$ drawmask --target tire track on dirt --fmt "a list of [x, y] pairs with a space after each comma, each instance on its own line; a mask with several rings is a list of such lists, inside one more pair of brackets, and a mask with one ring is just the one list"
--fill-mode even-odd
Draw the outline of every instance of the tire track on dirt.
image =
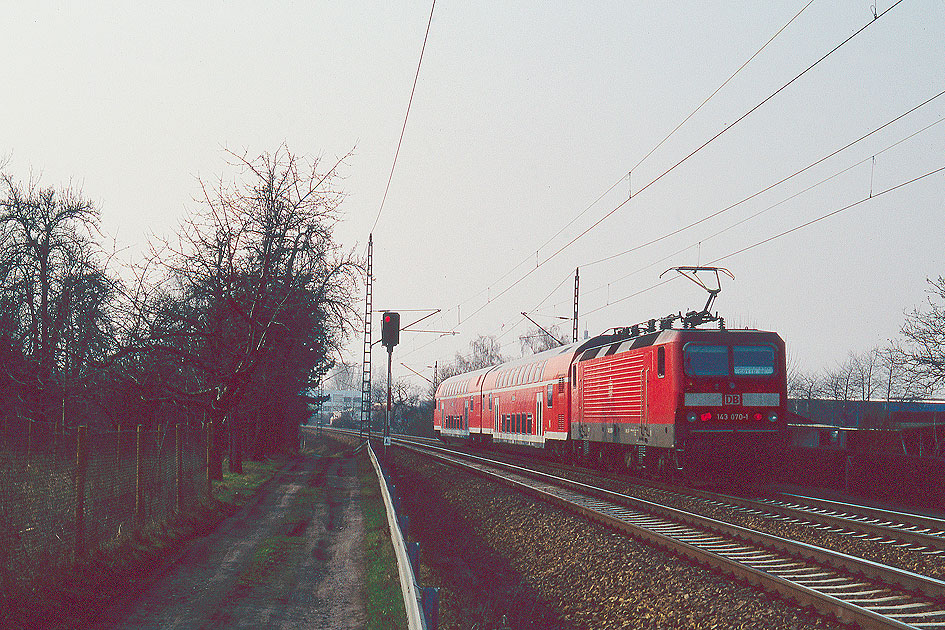
[[242, 628], [356, 628], [362, 626], [364, 616], [360, 592], [363, 539], [356, 460], [337, 453], [330, 455], [303, 455], [281, 470], [254, 498], [210, 535], [189, 545], [135, 601], [127, 602], [106, 613], [95, 627], [101, 630], [121, 630], [144, 627], [168, 630]]

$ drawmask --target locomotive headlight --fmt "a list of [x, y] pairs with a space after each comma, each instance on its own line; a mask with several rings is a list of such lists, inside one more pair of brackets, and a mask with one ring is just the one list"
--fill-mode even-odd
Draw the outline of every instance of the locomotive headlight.
[[768, 415], [768, 420], [773, 423], [777, 422], [779, 418], [778, 413], [775, 411], [770, 411]]
[[694, 422], [698, 419], [698, 415], [696, 412], [692, 411], [687, 414], [686, 418], [689, 423]]

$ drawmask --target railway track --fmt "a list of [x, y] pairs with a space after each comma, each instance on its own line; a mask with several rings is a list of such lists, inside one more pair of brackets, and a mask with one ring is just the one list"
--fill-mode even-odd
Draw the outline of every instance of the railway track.
[[707, 507], [726, 509], [735, 513], [808, 527], [838, 535], [851, 537], [869, 542], [892, 546], [929, 556], [945, 556], [945, 520], [938, 518], [853, 504], [821, 498], [790, 494], [780, 494], [769, 497], [751, 498], [689, 488], [680, 488], [660, 483], [653, 483], [643, 486], [661, 500], [676, 501], [683, 497], [703, 503]]
[[795, 494], [783, 493], [779, 497], [756, 500], [770, 510], [787, 510], [792, 514], [803, 513], [807, 518], [828, 526], [840, 528], [840, 532], [858, 535], [865, 532], [873, 535], [872, 541], [910, 547], [914, 550], [930, 555], [945, 555], [945, 519], [902, 512]]
[[[751, 498], [691, 488], [683, 488], [662, 482], [635, 481], [633, 485], [638, 485], [650, 493], [657, 493], [660, 502], [677, 502], [682, 498], [703, 501], [706, 506], [806, 527], [841, 536], [847, 536], [868, 542], [891, 546], [929, 556], [945, 556], [945, 519], [897, 511], [790, 493], [780, 493], [772, 497]], [[556, 467], [565, 474], [576, 472], [587, 474], [586, 470], [541, 462], [547, 466]], [[437, 446], [442, 444], [437, 440], [410, 437], [409, 441]], [[530, 461], [518, 457], [521, 462]]]
[[753, 530], [638, 498], [513, 465], [446, 450], [405, 444], [409, 448], [430, 454], [449, 464], [466, 468], [561, 506], [701, 564], [712, 567], [848, 623], [855, 623], [864, 628], [945, 628], [945, 582], [893, 567]]
[[[815, 529], [827, 533], [898, 548], [928, 556], [945, 556], [945, 519], [831, 500], [825, 498], [786, 493], [765, 497], [750, 498], [649, 480], [633, 479], [631, 488], [641, 488], [641, 493], [632, 493], [638, 497], [673, 504], [684, 500], [702, 502], [705, 507], [725, 510], [751, 517], [757, 517]], [[596, 471], [543, 461], [540, 464], [550, 470], [559, 470], [564, 475], [600, 475]], [[628, 479], [606, 475], [606, 479], [625, 486]], [[534, 460], [513, 456], [508, 461], [530, 463]]]

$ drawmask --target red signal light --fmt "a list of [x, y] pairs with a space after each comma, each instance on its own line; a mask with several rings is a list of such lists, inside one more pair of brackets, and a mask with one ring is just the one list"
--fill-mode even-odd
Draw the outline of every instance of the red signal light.
[[708, 412], [705, 412], [700, 415], [700, 419], [702, 422], [706, 422], [712, 419], [712, 414]]

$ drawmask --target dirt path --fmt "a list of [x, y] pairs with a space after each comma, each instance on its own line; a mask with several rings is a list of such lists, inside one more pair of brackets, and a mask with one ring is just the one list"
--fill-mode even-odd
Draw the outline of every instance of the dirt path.
[[114, 607], [93, 627], [101, 630], [168, 629], [280, 628], [290, 630], [305, 628], [345, 629], [362, 627], [365, 623], [361, 597], [363, 533], [356, 460], [339, 454], [322, 456], [304, 455], [276, 475], [251, 502], [223, 523], [213, 534], [193, 543], [137, 600]]

